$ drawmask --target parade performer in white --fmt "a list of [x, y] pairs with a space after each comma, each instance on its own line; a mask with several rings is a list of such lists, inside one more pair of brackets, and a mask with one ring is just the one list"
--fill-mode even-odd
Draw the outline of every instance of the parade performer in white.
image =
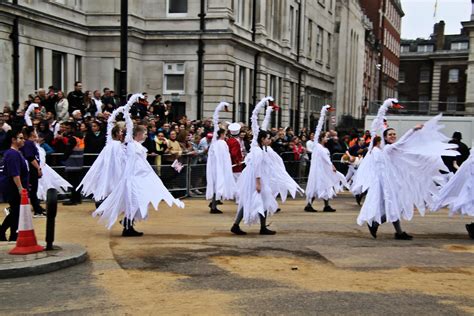
[[[380, 108], [371, 128], [372, 140], [368, 153], [362, 162], [354, 178], [351, 190], [355, 194], [360, 194], [368, 190], [366, 198], [356, 222], [360, 225], [367, 222], [371, 235], [376, 239], [378, 226], [387, 221], [392, 223], [396, 231], [394, 239], [409, 240], [413, 237], [403, 231], [400, 224], [400, 219], [412, 220], [415, 206], [422, 216], [425, 212], [426, 206], [432, 204], [432, 195], [438, 190], [433, 180], [441, 170], [447, 170], [440, 156], [452, 156], [458, 154], [453, 149], [457, 146], [446, 142], [450, 140], [439, 131], [443, 127], [438, 124], [441, 114], [431, 119], [423, 125], [419, 125], [408, 131], [398, 142], [395, 130], [390, 128], [384, 130], [383, 118], [390, 107], [399, 108], [398, 99], [387, 99]], [[375, 136], [383, 130], [383, 137]]]
[[[271, 188], [274, 195], [276, 198], [279, 194], [283, 203], [285, 202], [288, 194], [289, 193], [292, 198], [296, 198], [296, 193], [304, 194], [304, 191], [288, 173], [286, 170], [283, 160], [280, 155], [279, 155], [273, 150], [271, 146], [267, 146], [264, 152], [267, 158], [273, 169], [273, 171], [271, 174]], [[270, 121], [272, 112], [279, 109], [277, 105], [272, 102], [274, 101], [269, 101], [269, 105], [267, 107], [265, 117], [263, 123], [262, 121], [261, 130], [266, 131], [268, 130], [268, 125]]]
[[225, 130], [220, 128], [219, 127], [219, 112], [228, 108], [229, 104], [226, 102], [221, 102], [216, 108], [214, 112], [213, 119], [214, 129], [213, 136], [209, 150], [206, 169], [206, 178], [207, 182], [206, 191], [206, 199], [211, 200], [210, 209], [210, 214], [222, 214], [222, 211], [217, 209], [217, 200], [231, 200], [235, 198], [237, 192], [237, 188], [232, 171], [232, 164], [228, 145], [225, 139]]
[[273, 235], [277, 232], [268, 229], [266, 225], [266, 219], [277, 211], [278, 204], [272, 191], [271, 181], [274, 170], [267, 155], [265, 154], [271, 141], [269, 132], [259, 130], [258, 119], [259, 111], [266, 105], [268, 100], [274, 100], [270, 97], [264, 97], [255, 107], [252, 113], [251, 122], [252, 131], [253, 135], [250, 152], [245, 159], [246, 166], [238, 180], [237, 185], [239, 194], [238, 201], [237, 216], [231, 230], [232, 234], [243, 235], [247, 234], [239, 228], [240, 223], [243, 219], [245, 223], [249, 225], [254, 224], [260, 220], [260, 235]]
[[81, 193], [85, 196], [93, 195], [97, 208], [101, 202], [110, 194], [122, 177], [125, 163], [125, 147], [123, 143], [123, 131], [121, 127], [116, 124], [116, 119], [119, 114], [124, 114], [129, 111], [130, 107], [143, 95], [134, 93], [129, 99], [126, 105], [120, 107], [113, 111], [108, 120], [107, 125], [106, 145], [102, 150], [82, 180], [78, 187], [82, 187]]
[[124, 171], [114, 189], [93, 214], [93, 216], [100, 216], [100, 222], [105, 223], [107, 228], [111, 228], [119, 216], [123, 213], [125, 218], [123, 222], [124, 228], [121, 236], [128, 237], [142, 236], [144, 234], [133, 229], [134, 221], [139, 221], [147, 219], [148, 215], [148, 207], [150, 203], [158, 211], [158, 205], [163, 199], [169, 206], [176, 205], [181, 208], [184, 208], [184, 203], [178, 199], [175, 199], [163, 184], [161, 180], [146, 159], [147, 149], [141, 143], [147, 138], [146, 128], [142, 126], [133, 127], [133, 123], [129, 112], [125, 110], [124, 115], [126, 126], [126, 134], [125, 138], [126, 148], [125, 165], [123, 165]]
[[315, 142], [311, 159], [311, 163], [306, 190], [306, 198], [307, 204], [304, 210], [307, 212], [317, 212], [317, 210], [312, 207], [312, 203], [316, 198], [324, 200], [324, 212], [332, 212], [337, 211], [329, 205], [329, 200], [335, 197], [337, 193], [343, 190], [343, 187], [347, 185], [344, 175], [337, 171], [330, 158], [329, 150], [324, 145], [328, 142], [327, 133], [322, 131], [326, 118], [326, 113], [334, 109], [329, 105], [325, 105], [322, 109], [315, 133], [315, 137], [318, 137], [318, 143]]
[[[471, 149], [469, 158], [465, 161], [457, 171], [444, 186], [440, 189], [439, 193], [434, 196], [434, 200], [432, 208], [432, 211], [436, 211], [445, 206], [449, 207], [449, 215], [452, 216], [456, 214], [465, 215], [474, 217], [474, 149]], [[466, 228], [471, 239], [474, 239], [474, 223], [466, 224]]]

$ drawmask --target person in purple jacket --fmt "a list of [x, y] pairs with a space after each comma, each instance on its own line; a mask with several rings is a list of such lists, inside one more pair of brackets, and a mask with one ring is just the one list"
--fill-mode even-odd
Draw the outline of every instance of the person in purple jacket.
[[29, 176], [29, 183], [28, 190], [29, 194], [30, 202], [33, 208], [34, 213], [34, 217], [44, 217], [46, 214], [45, 210], [40, 206], [40, 202], [37, 196], [38, 186], [38, 181], [42, 176], [42, 171], [40, 165], [40, 161], [39, 152], [35, 142], [38, 136], [36, 132], [32, 126], [28, 126], [23, 129], [23, 134], [25, 138], [24, 146], [20, 150], [24, 157], [28, 162]]
[[28, 187], [28, 179], [29, 175], [27, 162], [20, 150], [24, 145], [25, 140], [22, 132], [18, 130], [14, 131], [7, 131], [7, 141], [11, 144], [9, 149], [4, 152], [3, 158], [0, 163], [0, 200], [9, 203], [10, 211], [0, 227], [0, 241], [7, 241], [5, 234], [8, 228], [10, 230], [10, 234], [9, 241], [16, 241], [19, 218], [21, 196], [21, 192], [23, 189]]

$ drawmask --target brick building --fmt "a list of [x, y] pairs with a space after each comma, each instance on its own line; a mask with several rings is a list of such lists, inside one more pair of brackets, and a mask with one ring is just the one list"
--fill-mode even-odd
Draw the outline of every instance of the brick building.
[[401, 19], [404, 15], [401, 5], [400, 0], [361, 0], [360, 3], [365, 13], [373, 24], [373, 32], [378, 42], [380, 52], [378, 57], [379, 65], [377, 69], [379, 72], [379, 87], [377, 95], [380, 101], [388, 97], [397, 97], [398, 71], [400, 56], [400, 39]]
[[444, 35], [445, 24], [443, 20], [434, 25], [434, 30], [429, 39], [401, 40], [401, 52], [399, 82], [399, 99], [405, 103], [408, 111], [419, 113], [431, 113], [444, 112], [450, 114], [460, 114], [465, 111], [467, 72], [469, 49], [469, 38], [464, 29], [458, 35]]

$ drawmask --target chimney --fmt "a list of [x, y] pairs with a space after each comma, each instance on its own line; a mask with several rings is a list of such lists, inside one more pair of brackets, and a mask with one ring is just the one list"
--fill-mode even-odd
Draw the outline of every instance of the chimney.
[[445, 27], [445, 23], [442, 19], [440, 22], [435, 24], [434, 27], [434, 38], [436, 43], [435, 46], [436, 49], [434, 50], [443, 50], [444, 48], [444, 43], [445, 39], [444, 35]]

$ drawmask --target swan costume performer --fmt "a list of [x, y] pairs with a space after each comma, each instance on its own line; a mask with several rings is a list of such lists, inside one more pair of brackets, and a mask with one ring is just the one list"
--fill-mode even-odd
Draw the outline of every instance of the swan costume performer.
[[112, 191], [120, 180], [123, 172], [123, 167], [125, 163], [125, 147], [120, 140], [114, 140], [112, 137], [112, 130], [115, 125], [116, 118], [119, 114], [128, 112], [130, 107], [143, 95], [140, 94], [133, 94], [130, 98], [125, 106], [122, 106], [113, 111], [107, 122], [107, 128], [106, 145], [102, 150], [82, 180], [78, 187], [82, 187], [81, 193], [85, 196], [93, 195], [95, 201], [98, 202], [104, 200]]
[[229, 148], [225, 140], [220, 139], [223, 133], [223, 130], [219, 130], [219, 112], [225, 109], [230, 105], [226, 102], [221, 102], [216, 108], [214, 112], [213, 119], [214, 129], [212, 141], [208, 153], [208, 157], [206, 171], [207, 186], [206, 189], [206, 200], [212, 199], [210, 206], [210, 213], [217, 214], [222, 212], [217, 209], [217, 200], [230, 200], [235, 198], [237, 191], [237, 187], [233, 176], [232, 165]]
[[[360, 194], [368, 190], [366, 198], [356, 222], [360, 225], [367, 221], [371, 235], [376, 238], [378, 226], [386, 221], [392, 222], [396, 230], [395, 238], [409, 240], [413, 237], [402, 231], [399, 219], [412, 220], [415, 206], [421, 215], [425, 213], [426, 205], [432, 205], [432, 195], [438, 191], [434, 179], [441, 170], [447, 170], [440, 156], [454, 156], [458, 154], [454, 149], [456, 145], [447, 143], [449, 139], [439, 131], [444, 127], [438, 124], [442, 114], [431, 119], [422, 126], [418, 126], [410, 130], [396, 142], [396, 132], [390, 128], [384, 130], [383, 118], [389, 108], [401, 108], [396, 99], [387, 99], [380, 108], [371, 128], [372, 141], [369, 147], [369, 151], [359, 167], [354, 179], [351, 190], [355, 194]], [[377, 133], [383, 131], [384, 138], [376, 137]]]
[[[282, 157], [273, 150], [271, 146], [268, 146], [264, 152], [272, 167], [273, 171], [271, 174], [271, 188], [273, 193], [275, 197], [280, 196], [283, 203], [285, 202], [288, 194], [289, 193], [293, 199], [296, 197], [296, 193], [304, 194], [304, 191], [294, 180], [287, 172]], [[270, 103], [267, 107], [265, 117], [263, 122], [261, 126], [261, 130], [268, 131], [268, 126], [271, 118], [271, 114], [275, 109], [278, 110], [278, 107], [270, 102]]]
[[[474, 217], [474, 149], [471, 149], [469, 158], [465, 161], [450, 180], [445, 184], [434, 198], [434, 202], [432, 207], [432, 211], [436, 211], [445, 206], [449, 206], [449, 215], [460, 214]], [[471, 238], [474, 239], [474, 223], [466, 224], [466, 228]]]
[[[247, 234], [240, 229], [239, 225], [243, 218], [245, 224], [251, 225], [256, 223], [260, 220], [261, 227], [260, 234], [265, 235], [272, 235], [276, 232], [269, 230], [266, 226], [266, 218], [276, 212], [278, 205], [272, 187], [272, 175], [275, 171], [266, 152], [268, 150], [267, 146], [270, 142], [270, 135], [265, 131], [260, 131], [258, 123], [258, 116], [259, 112], [267, 103], [267, 101], [273, 101], [272, 97], [264, 97], [255, 107], [252, 113], [251, 122], [252, 133], [253, 135], [250, 152], [245, 159], [246, 166], [238, 180], [237, 184], [239, 195], [238, 201], [237, 216], [231, 230], [234, 234], [241, 235]], [[260, 187], [260, 192], [258, 192], [258, 186], [258, 182]]]
[[330, 158], [329, 150], [320, 143], [326, 141], [326, 136], [322, 132], [323, 126], [326, 119], [326, 113], [333, 110], [330, 105], [325, 105], [322, 109], [318, 123], [315, 131], [315, 135], [318, 139], [317, 143], [315, 142], [311, 159], [311, 163], [306, 190], [306, 198], [307, 204], [305, 208], [305, 212], [317, 212], [311, 205], [315, 198], [324, 200], [325, 206], [323, 212], [333, 212], [336, 211], [329, 206], [329, 200], [335, 197], [338, 192], [342, 191], [344, 186], [347, 186], [346, 177], [335, 169], [335, 168]]
[[[47, 199], [47, 191], [50, 189], [56, 189], [59, 193], [64, 194], [70, 186], [72, 188], [71, 184], [63, 178], [48, 165], [46, 163], [46, 153], [44, 149], [36, 142], [36, 146], [39, 152], [40, 158], [40, 165], [42, 172], [42, 177], [38, 179], [38, 184], [37, 197], [45, 202]], [[31, 103], [25, 113], [25, 121], [27, 126], [33, 126], [33, 124], [30, 116], [34, 109], [39, 107], [37, 103]]]
[[[183, 209], [185, 203], [173, 197], [163, 184], [161, 180], [146, 159], [147, 149], [139, 142], [133, 138], [134, 130], [133, 123], [131, 119], [129, 111], [125, 111], [124, 116], [126, 123], [126, 134], [125, 141], [126, 145], [125, 164], [122, 166], [124, 170], [119, 180], [112, 191], [93, 214], [93, 216], [100, 216], [100, 222], [104, 223], [109, 230], [116, 221], [119, 216], [123, 213], [125, 217], [123, 236], [140, 236], [143, 234], [136, 231], [137, 235], [126, 235], [135, 220], [145, 220], [148, 216], [148, 207], [150, 203], [158, 211], [158, 205], [163, 199], [170, 207], [174, 204]], [[146, 129], [143, 129], [142, 136], [146, 135]]]

